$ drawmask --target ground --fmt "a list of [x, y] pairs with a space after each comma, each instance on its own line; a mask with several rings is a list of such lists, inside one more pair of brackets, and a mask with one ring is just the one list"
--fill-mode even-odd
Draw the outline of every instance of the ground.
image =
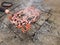
[[[35, 23], [33, 24], [31, 30], [27, 32], [29, 33], [22, 33], [20, 30], [20, 29], [15, 28], [9, 21], [8, 17], [9, 16], [4, 13], [1, 13], [0, 11], [0, 45], [60, 45], [60, 18], [59, 20], [60, 16], [60, 1], [58, 0], [45, 0], [45, 2], [43, 3], [38, 1], [41, 1], [39, 0], [36, 1], [39, 2], [39, 3], [33, 4], [36, 5], [37, 8], [38, 8], [40, 9], [38, 10], [42, 10], [41, 18]], [[32, 4], [28, 2], [31, 2], [28, 0], [2, 0], [4, 1], [0, 0], [0, 5], [1, 3], [1, 2], [6, 1], [13, 2], [13, 6], [10, 8], [8, 9], [12, 10], [10, 11], [14, 13], [26, 7], [27, 6], [31, 5]], [[48, 14], [48, 10], [51, 10], [50, 12], [52, 13], [50, 14]], [[39, 5], [41, 7], [41, 8], [39, 8]], [[42, 4], [42, 7], [40, 5]], [[34, 0], [31, 1], [32, 2]], [[38, 7], [37, 5], [38, 4]]]

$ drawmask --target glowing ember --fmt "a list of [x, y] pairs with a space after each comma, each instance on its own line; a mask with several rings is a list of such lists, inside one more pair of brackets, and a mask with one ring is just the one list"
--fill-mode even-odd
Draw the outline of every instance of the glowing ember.
[[31, 23], [36, 22], [40, 16], [40, 14], [41, 14], [39, 10], [34, 8], [35, 7], [29, 6], [31, 7], [28, 7], [23, 10], [21, 10], [13, 15], [9, 17], [10, 20], [12, 24], [14, 24], [17, 28], [21, 28], [23, 32], [24, 32], [28, 31], [31, 27]]

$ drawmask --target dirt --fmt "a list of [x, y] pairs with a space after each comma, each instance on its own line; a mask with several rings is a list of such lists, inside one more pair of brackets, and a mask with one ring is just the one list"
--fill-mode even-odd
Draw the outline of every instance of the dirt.
[[[60, 19], [59, 18], [60, 18], [60, 1], [59, 0], [46, 0], [44, 3], [44, 4], [41, 1], [42, 5], [44, 5], [43, 7], [45, 7], [45, 10], [44, 10], [41, 8], [43, 10], [42, 12], [41, 18], [36, 23], [33, 24], [31, 30], [26, 33], [23, 33], [20, 31], [21, 30], [14, 27], [10, 22], [7, 15], [3, 13], [0, 13], [1, 17], [0, 17], [0, 45], [60, 45]], [[11, 12], [15, 13], [15, 12], [19, 11], [21, 9], [25, 8], [25, 6], [27, 6], [28, 4], [25, 3], [29, 3], [29, 0], [4, 0], [2, 1], [2, 0], [0, 0], [0, 4], [1, 4], [1, 2], [3, 2], [3, 1], [9, 1], [9, 2], [13, 2], [15, 4], [11, 8], [9, 8], [11, 10]], [[49, 14], [44, 11], [48, 11], [47, 9], [49, 9], [50, 8], [51, 9], [51, 14]], [[45, 6], [46, 4], [48, 5], [48, 8], [47, 8], [47, 6]], [[40, 1], [38, 0], [38, 2]], [[40, 5], [40, 3], [38, 5]], [[21, 2], [19, 3], [19, 2]], [[21, 3], [21, 5], [20, 4]], [[20, 8], [18, 9], [18, 8]], [[37, 4], [37, 3], [36, 3]], [[17, 8], [16, 8], [17, 7]], [[52, 14], [52, 15], [51, 15]]]

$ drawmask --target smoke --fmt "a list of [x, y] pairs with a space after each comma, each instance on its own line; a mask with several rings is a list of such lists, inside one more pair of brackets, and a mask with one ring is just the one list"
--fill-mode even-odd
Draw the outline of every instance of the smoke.
[[26, 7], [34, 5], [33, 6], [43, 11], [46, 11], [50, 9], [50, 8], [45, 1], [46, 0], [29, 0], [29, 1], [26, 6]]
[[32, 5], [37, 6], [35, 5], [39, 5], [45, 0], [30, 0], [27, 4], [27, 6], [31, 6]]

